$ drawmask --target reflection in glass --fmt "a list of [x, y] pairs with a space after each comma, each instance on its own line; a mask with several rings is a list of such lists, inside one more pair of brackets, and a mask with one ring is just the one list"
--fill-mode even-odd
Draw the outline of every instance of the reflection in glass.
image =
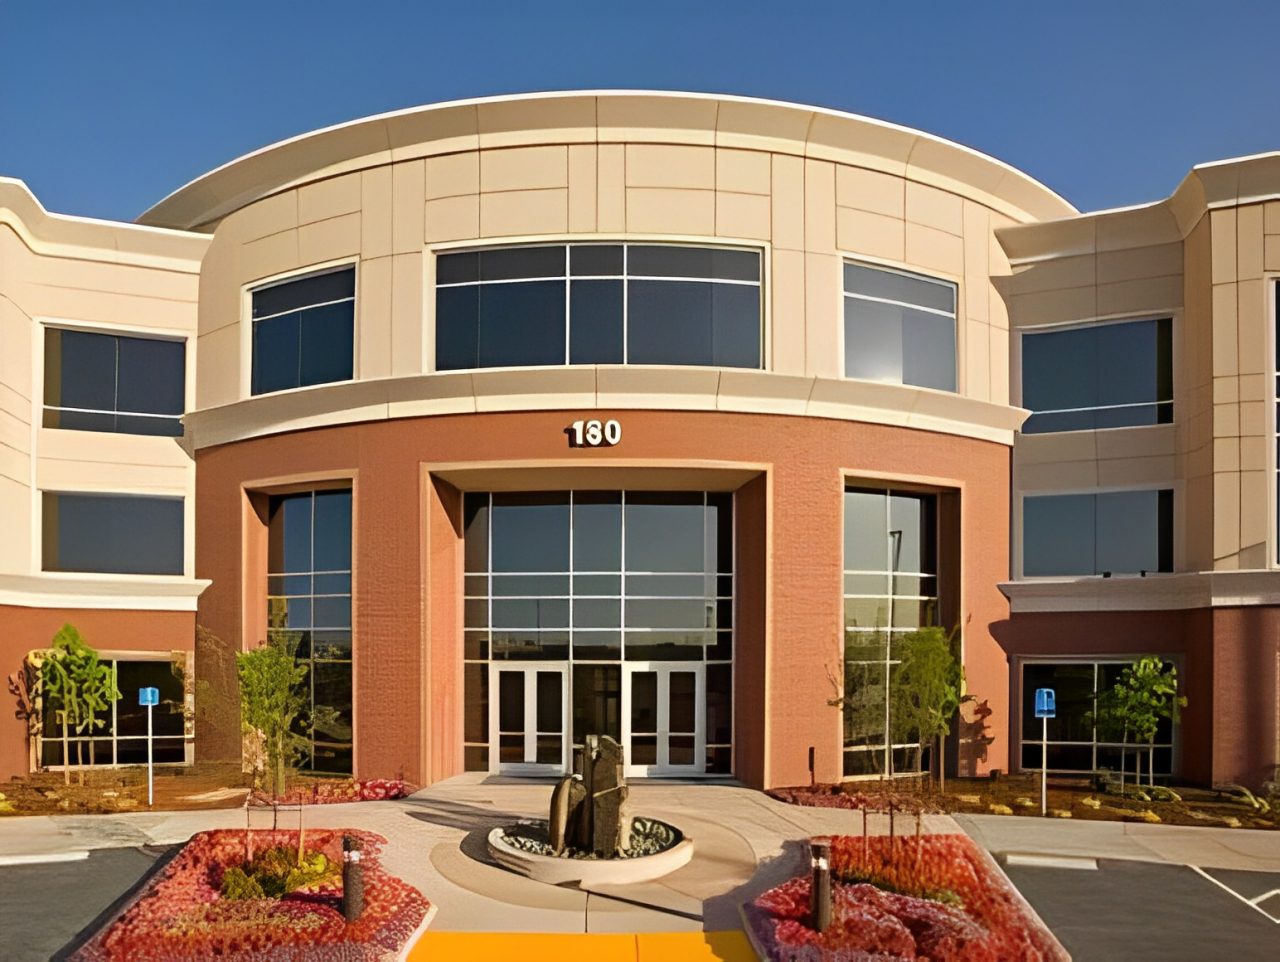
[[954, 284], [900, 271], [847, 263], [844, 268], [844, 301], [845, 377], [913, 385], [951, 392], [957, 389], [956, 336], [956, 289]]
[[252, 359], [251, 390], [254, 395], [318, 384], [349, 380], [353, 377], [355, 292], [355, 268], [347, 267], [269, 285], [252, 291]]
[[136, 495], [64, 493], [45, 491], [42, 496], [42, 569], [48, 571], [123, 574], [182, 575], [185, 569], [184, 499]]
[[1023, 576], [1088, 576], [1106, 573], [1135, 574], [1146, 571], [1163, 572], [1173, 571], [1173, 492], [1169, 489], [1026, 496], [1023, 500]]

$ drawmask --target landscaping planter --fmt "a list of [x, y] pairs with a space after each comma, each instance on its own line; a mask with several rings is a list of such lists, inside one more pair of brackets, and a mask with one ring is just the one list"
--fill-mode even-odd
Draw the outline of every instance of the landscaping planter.
[[833, 907], [831, 924], [821, 934], [810, 927], [810, 878], [803, 875], [766, 892], [743, 907], [745, 927], [760, 958], [774, 962], [852, 962], [859, 959], [880, 962], [1069, 962], [1069, 956], [991, 859], [966, 836], [952, 834], [895, 838], [891, 836], [840, 836], [833, 838], [831, 860]]
[[222, 876], [245, 862], [247, 833], [257, 853], [276, 846], [298, 846], [297, 832], [228, 830], [199, 833], [138, 895], [134, 902], [71, 957], [78, 962], [179, 962], [215, 957], [230, 962], [319, 962], [326, 959], [383, 962], [404, 957], [429, 922], [435, 910], [418, 890], [383, 870], [377, 857], [386, 840], [369, 832], [314, 829], [305, 835], [306, 851], [323, 853], [329, 860], [341, 863], [344, 834], [361, 840], [365, 895], [364, 912], [349, 925], [341, 913], [341, 882], [331, 882], [290, 893], [279, 899], [222, 897]]

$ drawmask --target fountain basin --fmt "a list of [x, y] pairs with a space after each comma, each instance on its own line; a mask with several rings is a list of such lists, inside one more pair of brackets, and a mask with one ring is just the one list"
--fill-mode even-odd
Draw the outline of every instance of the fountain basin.
[[675, 839], [670, 846], [653, 853], [604, 859], [577, 854], [558, 856], [532, 851], [512, 841], [512, 833], [516, 833], [526, 843], [540, 831], [545, 838], [545, 822], [493, 829], [486, 838], [489, 855], [502, 867], [535, 880], [555, 885], [576, 884], [583, 887], [611, 884], [625, 884], [654, 880], [675, 871], [687, 864], [693, 856], [693, 842], [675, 828], [651, 819], [636, 818], [636, 822], [648, 821], [669, 829]]

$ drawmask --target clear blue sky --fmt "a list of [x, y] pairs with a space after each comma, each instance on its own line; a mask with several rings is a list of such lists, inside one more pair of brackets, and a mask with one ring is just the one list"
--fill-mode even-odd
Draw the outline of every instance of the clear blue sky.
[[608, 2], [430, 2], [230, 0], [0, 0], [0, 174], [23, 178], [51, 211], [129, 220], [184, 182], [249, 150], [304, 131], [378, 112], [449, 99], [534, 90], [629, 87], [734, 93], [825, 105], [917, 127], [984, 150], [1041, 179], [1084, 210], [1130, 204], [1164, 197], [1194, 163], [1280, 148], [1280, 1], [1095, 0], [998, 2], [796, 2]]

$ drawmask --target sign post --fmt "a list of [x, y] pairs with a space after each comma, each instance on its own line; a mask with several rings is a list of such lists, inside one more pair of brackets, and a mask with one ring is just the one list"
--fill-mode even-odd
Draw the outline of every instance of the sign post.
[[1054, 689], [1042, 688], [1035, 691], [1035, 715], [1042, 720], [1042, 747], [1041, 796], [1041, 816], [1047, 815], [1047, 721], [1056, 716], [1056, 702]]
[[153, 709], [159, 702], [159, 693], [157, 687], [146, 687], [138, 689], [139, 706], [145, 706], [147, 710], [147, 768], [148, 802], [149, 807], [153, 805], [153, 727], [152, 723]]

